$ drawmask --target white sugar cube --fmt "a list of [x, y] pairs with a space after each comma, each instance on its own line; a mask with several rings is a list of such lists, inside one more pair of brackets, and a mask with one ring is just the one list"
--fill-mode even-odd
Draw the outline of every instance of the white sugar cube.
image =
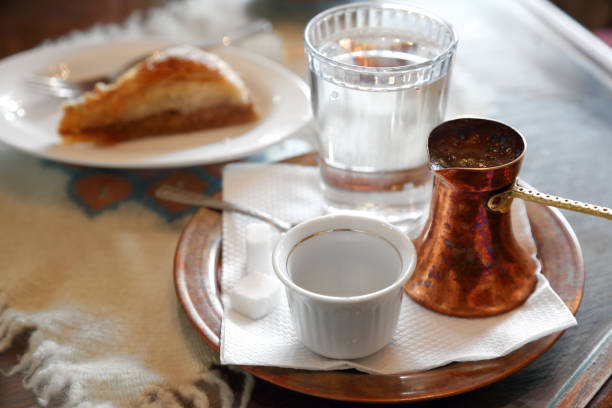
[[242, 278], [229, 292], [230, 304], [232, 309], [252, 319], [258, 319], [263, 317], [273, 310], [277, 305], [280, 300], [282, 287], [280, 282], [275, 276], [261, 273], [251, 273]]
[[273, 233], [269, 225], [262, 223], [249, 223], [246, 229], [247, 258], [246, 265], [246, 274], [229, 292], [230, 305], [232, 309], [252, 319], [258, 319], [265, 316], [276, 307], [280, 299], [282, 286], [272, 271], [272, 245]]
[[247, 262], [246, 271], [247, 275], [253, 273], [272, 274], [272, 232], [270, 226], [264, 223], [249, 223], [246, 228]]

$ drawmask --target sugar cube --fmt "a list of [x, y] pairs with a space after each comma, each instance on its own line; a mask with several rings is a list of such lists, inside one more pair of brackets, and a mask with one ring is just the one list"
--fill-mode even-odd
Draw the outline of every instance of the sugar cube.
[[272, 274], [272, 234], [271, 227], [264, 223], [248, 223], [246, 230], [247, 258], [246, 274], [256, 273]]
[[273, 310], [277, 305], [280, 300], [282, 287], [280, 282], [275, 276], [256, 272], [248, 274], [238, 281], [229, 292], [230, 305], [232, 309], [252, 319], [258, 319], [263, 317]]

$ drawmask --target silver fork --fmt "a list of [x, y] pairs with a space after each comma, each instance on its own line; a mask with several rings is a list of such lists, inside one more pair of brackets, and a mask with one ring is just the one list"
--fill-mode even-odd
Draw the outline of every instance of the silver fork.
[[[26, 85], [39, 93], [60, 98], [74, 98], [89, 90], [93, 89], [97, 83], [108, 83], [112, 82], [119, 76], [130, 68], [149, 56], [154, 52], [160, 50], [154, 50], [144, 55], [142, 55], [130, 61], [119, 68], [106, 75], [76, 81], [62, 78], [57, 76], [50, 76], [34, 74], [30, 75], [25, 78]], [[224, 35], [212, 38], [197, 46], [200, 48], [208, 48], [218, 46], [228, 46], [234, 43], [260, 33], [271, 31], [272, 27], [271, 23], [264, 19], [259, 19]]]

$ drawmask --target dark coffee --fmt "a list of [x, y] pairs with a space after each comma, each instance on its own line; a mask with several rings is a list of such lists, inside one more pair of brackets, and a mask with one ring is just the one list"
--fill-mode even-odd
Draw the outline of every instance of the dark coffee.
[[485, 127], [474, 124], [467, 126], [458, 125], [451, 131], [447, 128], [444, 135], [436, 135], [434, 130], [429, 141], [429, 151], [432, 168], [449, 168], [453, 167], [470, 168], [485, 168], [501, 166], [511, 162], [519, 157], [525, 148], [522, 138], [512, 129], [502, 125], [493, 127], [489, 122]]

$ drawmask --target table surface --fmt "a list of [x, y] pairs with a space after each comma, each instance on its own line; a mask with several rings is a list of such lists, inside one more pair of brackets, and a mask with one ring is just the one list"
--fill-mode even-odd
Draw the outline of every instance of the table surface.
[[[539, 190], [590, 202], [612, 206], [612, 185], [609, 180], [612, 168], [612, 74], [591, 60], [581, 47], [561, 36], [560, 31], [545, 24], [520, 2], [492, 2], [477, 0], [460, 6], [448, 1], [430, 2], [426, 5], [453, 20], [461, 36], [447, 116], [471, 115], [490, 117], [508, 123], [522, 132], [529, 145], [521, 176]], [[587, 356], [599, 337], [609, 328], [612, 322], [612, 252], [608, 250], [612, 237], [609, 221], [574, 213], [564, 212], [575, 232], [583, 250], [586, 280], [583, 300], [577, 315], [578, 326], [568, 330], [554, 346], [535, 362], [504, 380], [472, 392], [415, 406], [469, 406], [506, 407], [545, 406]], [[0, 57], [32, 47], [44, 39], [55, 37], [75, 28], [85, 28], [94, 23], [121, 21], [134, 9], [163, 5], [163, 0], [146, 0], [82, 2], [55, 1], [52, 6], [43, 0], [24, 2], [10, 0], [0, 3]], [[283, 37], [285, 45], [285, 63], [303, 77], [307, 73], [300, 40], [304, 24], [316, 11], [329, 5], [325, 2], [283, 3], [270, 0], [255, 0], [250, 3], [250, 13], [270, 18]], [[349, 404], [322, 400], [288, 391], [258, 380], [253, 392], [251, 405], [256, 407], [281, 406], [344, 406]], [[21, 386], [21, 377], [0, 377], [0, 406], [11, 408], [36, 406], [36, 399]], [[612, 406], [612, 380], [608, 380], [588, 406], [597, 407]], [[9, 352], [0, 354], [0, 368], [9, 366], [23, 350], [23, 338]], [[289, 157], [292, 151], [281, 152]]]

